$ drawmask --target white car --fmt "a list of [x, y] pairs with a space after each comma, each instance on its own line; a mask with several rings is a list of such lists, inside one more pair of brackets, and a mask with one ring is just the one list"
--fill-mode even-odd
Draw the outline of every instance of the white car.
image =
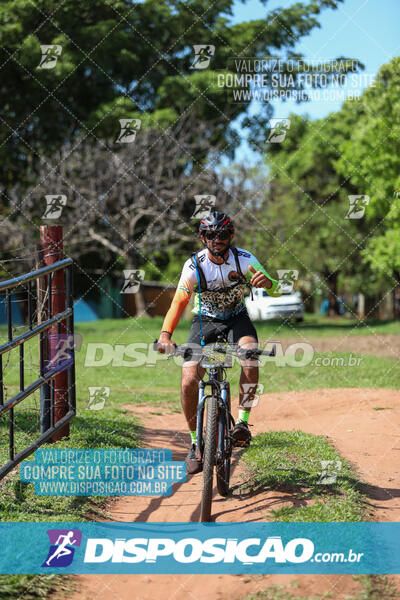
[[296, 291], [287, 292], [283, 292], [280, 297], [273, 297], [269, 296], [264, 288], [252, 288], [253, 296], [253, 301], [250, 295], [245, 298], [246, 307], [249, 315], [252, 320], [262, 320], [288, 318], [293, 318], [300, 323], [304, 318], [304, 307], [300, 293]]

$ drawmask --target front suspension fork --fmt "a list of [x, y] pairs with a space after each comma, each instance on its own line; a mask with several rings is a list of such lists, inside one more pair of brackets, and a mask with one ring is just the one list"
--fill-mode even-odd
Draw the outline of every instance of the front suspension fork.
[[[198, 386], [198, 399], [196, 425], [196, 456], [198, 460], [202, 460], [203, 450], [203, 430], [205, 406], [205, 401], [209, 396], [204, 394], [206, 385], [201, 379]], [[225, 453], [224, 441], [225, 439], [225, 426], [228, 430], [230, 427], [230, 423], [226, 421], [229, 417], [229, 412], [226, 407], [227, 407], [228, 388], [229, 384], [228, 382], [221, 382], [221, 398], [225, 408], [225, 410], [220, 410], [220, 406], [218, 406], [219, 419], [218, 420], [218, 442], [217, 453], [219, 457], [224, 457]]]
[[225, 428], [229, 429], [229, 419], [227, 407], [227, 403], [228, 389], [229, 383], [225, 381], [221, 385], [221, 398], [223, 402], [223, 410], [219, 411], [218, 428], [219, 428], [218, 435], [218, 441], [217, 454], [218, 458], [223, 459], [225, 455], [225, 449], [224, 445], [225, 439]]
[[198, 460], [202, 460], [203, 448], [203, 440], [202, 436], [203, 428], [204, 412], [205, 396], [204, 392], [205, 388], [205, 384], [203, 380], [200, 380], [198, 386], [198, 400], [197, 409], [196, 432], [196, 457]]

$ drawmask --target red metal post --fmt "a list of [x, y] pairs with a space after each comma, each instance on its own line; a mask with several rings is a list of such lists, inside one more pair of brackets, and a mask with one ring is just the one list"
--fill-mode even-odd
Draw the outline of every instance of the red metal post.
[[[43, 259], [46, 266], [54, 263], [64, 258], [63, 247], [62, 226], [58, 225], [42, 225], [40, 228], [40, 240], [43, 253]], [[63, 372], [54, 377], [54, 425], [68, 412], [68, 376], [67, 372]], [[51, 291], [51, 310], [52, 316], [58, 313], [63, 312], [66, 308], [66, 295], [64, 274], [64, 270], [60, 270], [52, 274]], [[58, 328], [55, 324], [49, 331], [49, 335], [50, 357], [54, 356], [54, 340], [57, 340]], [[55, 442], [64, 437], [69, 436], [69, 423], [68, 423], [52, 436], [51, 441]], [[66, 324], [64, 320], [60, 324], [60, 334], [66, 334]]]

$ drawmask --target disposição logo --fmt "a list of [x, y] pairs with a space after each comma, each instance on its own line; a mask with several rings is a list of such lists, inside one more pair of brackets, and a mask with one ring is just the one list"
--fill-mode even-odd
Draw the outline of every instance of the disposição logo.
[[264, 563], [268, 558], [277, 563], [302, 563], [310, 560], [314, 551], [314, 543], [308, 538], [295, 538], [284, 544], [280, 536], [271, 536], [265, 539], [259, 538], [250, 538], [242, 540], [226, 538], [210, 538], [203, 541], [195, 538], [185, 538], [178, 541], [168, 538], [120, 538], [114, 541], [106, 538], [88, 539], [85, 552], [84, 563], [105, 563], [109, 561], [113, 563], [155, 563], [161, 558], [170, 557], [176, 562], [185, 564], [197, 562], [204, 563], [233, 563], [237, 561], [246, 564]]

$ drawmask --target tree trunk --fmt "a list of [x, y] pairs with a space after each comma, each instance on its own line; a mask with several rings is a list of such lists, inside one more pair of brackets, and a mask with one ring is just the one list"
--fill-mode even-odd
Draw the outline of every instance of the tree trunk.
[[328, 316], [334, 316], [339, 314], [339, 304], [337, 300], [338, 291], [337, 290], [338, 270], [330, 273], [325, 271], [325, 278], [327, 283], [328, 289], [328, 300], [329, 304], [328, 309]]
[[146, 317], [150, 318], [150, 316], [146, 309], [146, 305], [145, 300], [144, 291], [142, 286], [140, 286], [138, 292], [134, 293], [135, 298], [136, 310], [136, 316]]
[[[144, 317], [151, 318], [146, 309], [146, 304], [143, 286], [140, 284], [138, 291], [134, 295], [136, 310], [136, 317]], [[127, 268], [133, 270], [138, 269], [136, 257], [133, 250], [127, 251]]]

